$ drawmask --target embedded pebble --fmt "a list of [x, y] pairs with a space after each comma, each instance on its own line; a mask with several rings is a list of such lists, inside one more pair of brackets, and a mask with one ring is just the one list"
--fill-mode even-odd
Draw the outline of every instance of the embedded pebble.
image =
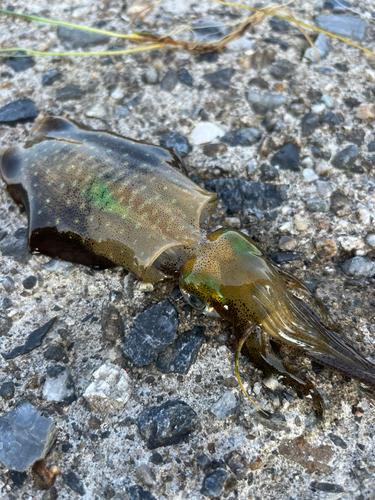
[[159, 355], [156, 365], [159, 370], [164, 373], [168, 373], [173, 372], [181, 374], [187, 374], [192, 364], [194, 364], [197, 358], [200, 349], [205, 339], [204, 330], [205, 332], [205, 326], [195, 326], [192, 330], [182, 333], [175, 341], [172, 345], [168, 346], [166, 350]]
[[83, 90], [77, 85], [73, 84], [69, 84], [57, 90], [55, 96], [56, 100], [65, 102], [66, 101], [78, 99], [77, 100], [83, 99], [82, 98], [84, 94]]
[[305, 216], [298, 214], [297, 214], [293, 217], [293, 221], [296, 228], [300, 231], [306, 231], [308, 228], [308, 220]]
[[139, 485], [134, 485], [132, 486], [126, 487], [126, 491], [128, 499], [126, 500], [157, 500], [154, 495], [145, 490]]
[[124, 346], [124, 354], [126, 358], [130, 360], [137, 366], [144, 366], [149, 364], [156, 359], [159, 353], [165, 350], [167, 346], [174, 341], [178, 323], [178, 318], [177, 311], [167, 299], [152, 306], [137, 316], [134, 322], [134, 327], [126, 338]]
[[296, 65], [286, 59], [280, 59], [273, 64], [270, 69], [270, 72], [273, 77], [277, 79], [282, 79], [291, 77], [295, 72], [296, 68]]
[[272, 391], [275, 391], [279, 385], [279, 384], [276, 378], [272, 377], [270, 377], [263, 380], [263, 384], [269, 389]]
[[249, 146], [259, 141], [261, 137], [261, 133], [259, 129], [245, 127], [243, 128], [226, 133], [221, 139], [222, 142], [227, 144], [230, 146]]
[[213, 20], [207, 20], [191, 23], [191, 27], [193, 30], [192, 39], [195, 40], [206, 43], [221, 40], [227, 33], [227, 28], [225, 23], [219, 21]]
[[102, 306], [101, 315], [101, 331], [103, 339], [112, 343], [116, 343], [117, 340], [122, 338], [124, 333], [123, 330], [123, 322], [120, 314], [117, 308], [112, 304], [107, 302], [103, 302]]
[[110, 39], [108, 36], [100, 33], [96, 33], [63, 26], [58, 26], [57, 31], [57, 35], [59, 39], [65, 48], [69, 50], [81, 48], [86, 48], [98, 45], [107, 43]]
[[303, 178], [305, 183], [310, 183], [314, 182], [319, 179], [319, 177], [313, 170], [309, 168], [305, 168], [302, 172]]
[[325, 104], [323, 103], [318, 103], [314, 105], [311, 108], [312, 113], [314, 113], [318, 115], [322, 114], [325, 110]]
[[11, 292], [16, 288], [15, 283], [12, 277], [8, 276], [7, 276], [2, 280], [2, 284], [4, 288], [7, 292]]
[[85, 115], [88, 117], [101, 119], [103, 120], [107, 118], [108, 118], [108, 111], [107, 107], [100, 103], [96, 103], [85, 111]]
[[347, 7], [351, 8], [351, 4], [345, 0], [325, 0], [323, 8], [326, 9], [332, 10], [332, 12], [337, 13], [341, 13], [346, 11]]
[[326, 55], [330, 52], [330, 48], [328, 43], [327, 38], [323, 33], [319, 33], [314, 43], [314, 45], [319, 55], [317, 55], [315, 50], [311, 47], [307, 48], [305, 52], [303, 57], [303, 61], [316, 62], [326, 57]]
[[350, 200], [339, 192], [335, 191], [336, 192], [333, 192], [330, 199], [331, 203], [330, 210], [338, 216], [340, 217], [344, 217], [351, 214], [352, 211], [351, 206]]
[[1, 246], [1, 251], [3, 256], [11, 257], [15, 260], [20, 263], [26, 263], [32, 257], [28, 249], [28, 245], [27, 232], [26, 228], [19, 228], [12, 235], [7, 237], [3, 242]]
[[359, 221], [362, 225], [369, 225], [371, 221], [371, 216], [369, 211], [364, 207], [358, 207], [357, 210], [357, 217]]
[[228, 149], [226, 145], [220, 142], [221, 143], [213, 144], [207, 144], [203, 146], [203, 154], [209, 157], [215, 157], [222, 154], [226, 153]]
[[203, 79], [207, 81], [211, 86], [213, 88], [219, 90], [225, 90], [229, 89], [230, 85], [230, 81], [235, 72], [235, 70], [231, 68], [225, 68], [214, 72], [203, 75]]
[[369, 233], [368, 235], [367, 233], [365, 240], [366, 244], [372, 248], [375, 248], [375, 234]]
[[141, 464], [136, 468], [135, 472], [136, 478], [146, 486], [151, 488], [155, 485], [156, 481], [156, 477], [155, 475], [149, 466], [145, 464]]
[[130, 398], [132, 391], [132, 386], [130, 378], [126, 371], [118, 366], [111, 363], [107, 362], [94, 372], [92, 376], [94, 380], [90, 384], [84, 392], [84, 396], [90, 406], [94, 411], [98, 411], [102, 413], [106, 413], [117, 410], [123, 407]]
[[353, 144], [338, 152], [331, 160], [331, 164], [335, 167], [344, 170], [348, 170], [352, 166], [353, 166], [359, 155], [358, 147], [354, 144]]
[[282, 236], [279, 241], [278, 243], [278, 247], [280, 250], [289, 251], [293, 250], [297, 245], [297, 241], [296, 239], [289, 236]]
[[177, 71], [171, 68], [165, 73], [160, 83], [161, 89], [165, 91], [171, 92], [175, 87], [177, 83], [178, 79]]
[[4, 313], [0, 312], [0, 337], [7, 334], [9, 332], [13, 325], [13, 320], [9, 316]]
[[322, 237], [315, 241], [315, 247], [320, 258], [329, 258], [336, 257], [338, 254], [338, 250], [336, 242], [332, 239], [327, 237]]
[[369, 121], [374, 119], [375, 118], [373, 106], [368, 104], [361, 104], [356, 110], [355, 114], [355, 118], [356, 118], [362, 121]]
[[42, 85], [45, 86], [50, 86], [57, 81], [61, 79], [62, 79], [63, 75], [62, 73], [54, 68], [52, 68], [43, 75], [42, 80]]
[[210, 408], [210, 412], [219, 420], [224, 420], [230, 416], [235, 414], [237, 409], [237, 400], [235, 395], [232, 390], [227, 390]]
[[183, 442], [197, 426], [197, 415], [189, 405], [180, 400], [170, 400], [158, 406], [152, 406], [144, 410], [137, 418], [137, 424], [140, 435], [146, 442], [149, 449], [154, 449], [163, 446], [167, 446], [177, 444]]
[[188, 71], [184, 68], [183, 68], [179, 70], [178, 75], [178, 79], [180, 82], [181, 83], [189, 87], [191, 87], [194, 85], [194, 81], [193, 78]]
[[249, 468], [249, 462], [244, 456], [237, 452], [238, 451], [233, 450], [225, 455], [224, 459], [226, 463], [231, 470], [240, 480], [245, 478], [248, 472]]
[[331, 196], [332, 192], [332, 186], [329, 182], [325, 181], [317, 180], [316, 184], [317, 191], [320, 197], [324, 198], [328, 198]]
[[81, 496], [84, 496], [86, 493], [83, 482], [82, 481], [74, 471], [70, 471], [70, 472], [62, 474], [62, 478], [65, 484], [75, 492]]
[[344, 236], [338, 236], [337, 240], [341, 245], [344, 251], [349, 252], [353, 250], [358, 250], [363, 248], [364, 247], [364, 243], [360, 237], [354, 236], [346, 235]]
[[320, 121], [318, 115], [312, 112], [308, 112], [303, 118], [301, 122], [301, 128], [304, 135], [309, 135], [313, 133], [315, 129], [319, 126]]
[[26, 290], [30, 290], [34, 288], [37, 283], [37, 277], [33, 276], [29, 276], [22, 281], [23, 286]]
[[331, 167], [326, 161], [322, 160], [320, 161], [319, 161], [315, 168], [315, 170], [316, 174], [320, 176], [324, 176], [328, 175], [331, 170]]
[[21, 472], [26, 470], [35, 462], [44, 458], [55, 439], [57, 432], [54, 423], [52, 419], [43, 417], [39, 411], [27, 401], [21, 401], [15, 408], [0, 418], [0, 461], [4, 467]]
[[43, 356], [46, 360], [58, 362], [62, 361], [62, 362], [66, 363], [70, 360], [69, 359], [64, 349], [61, 345], [57, 344], [52, 344], [43, 352]]
[[218, 137], [222, 137], [225, 133], [223, 129], [216, 125], [210, 122], [201, 122], [195, 126], [190, 135], [193, 143], [197, 145], [211, 142]]
[[360, 18], [352, 15], [328, 15], [322, 14], [315, 17], [315, 22], [318, 27], [324, 30], [361, 42], [365, 38], [368, 25], [368, 23]]
[[176, 132], [171, 133], [166, 133], [159, 136], [159, 141], [160, 145], [166, 148], [170, 148], [175, 149], [179, 153], [182, 158], [186, 156], [193, 150], [186, 136], [184, 136]]
[[18, 99], [0, 108], [0, 123], [14, 123], [19, 121], [32, 120], [38, 115], [38, 112], [34, 102], [28, 98]]
[[43, 391], [42, 395], [44, 400], [48, 401], [63, 402], [70, 405], [76, 398], [75, 393], [75, 387], [73, 379], [69, 369], [65, 366], [61, 365], [56, 365], [47, 367], [46, 376], [46, 380], [43, 387]]
[[329, 435], [328, 435], [332, 442], [337, 446], [343, 449], [347, 449], [347, 443], [339, 436], [333, 433], [329, 433]]
[[261, 115], [265, 115], [269, 111], [273, 111], [285, 103], [287, 99], [286, 96], [280, 95], [281, 94], [262, 93], [250, 91], [246, 95], [247, 100], [250, 102], [251, 107], [254, 112]]
[[152, 66], [149, 66], [145, 71], [142, 76], [142, 79], [144, 83], [153, 85], [157, 83], [158, 81], [158, 73], [156, 69]]
[[201, 491], [202, 494], [211, 498], [220, 498], [224, 487], [225, 482], [228, 476], [227, 472], [222, 468], [218, 468], [213, 471], [208, 473], [205, 478], [203, 484]]
[[15, 387], [13, 382], [11, 381], [6, 381], [1, 384], [0, 385], [0, 397], [4, 399], [5, 400], [9, 400], [13, 398], [15, 393]]
[[306, 200], [306, 204], [307, 208], [310, 212], [328, 212], [329, 210], [329, 203], [325, 200], [315, 198], [311, 198], [313, 199]]
[[313, 491], [321, 491], [329, 493], [342, 493], [346, 490], [340, 485], [338, 485], [333, 483], [329, 483], [313, 481], [310, 485], [310, 489]]
[[342, 268], [343, 272], [347, 275], [358, 279], [365, 277], [371, 277], [375, 275], [375, 262], [369, 258], [365, 257], [355, 257], [343, 263]]
[[270, 162], [272, 166], [277, 166], [282, 169], [286, 169], [294, 171], [299, 171], [299, 150], [294, 144], [290, 143], [285, 146], [279, 151], [273, 155]]
[[7, 65], [17, 72], [21, 72], [26, 70], [35, 66], [35, 62], [34, 61], [31, 57], [26, 56], [22, 57], [23, 56], [21, 55], [26, 53], [22, 51], [16, 51], [13, 55], [18, 57], [13, 57], [13, 56], [6, 58], [5, 63]]

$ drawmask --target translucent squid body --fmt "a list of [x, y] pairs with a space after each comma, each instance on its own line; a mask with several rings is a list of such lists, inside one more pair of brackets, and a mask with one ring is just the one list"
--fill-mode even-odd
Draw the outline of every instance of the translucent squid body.
[[283, 344], [300, 351], [318, 362], [360, 381], [367, 388], [375, 389], [375, 366], [361, 356], [337, 330], [321, 304], [303, 284], [271, 263], [245, 234], [231, 229], [220, 229], [206, 237], [200, 229], [201, 222], [209, 220], [216, 204], [216, 195], [199, 187], [174, 167], [181, 168], [181, 161], [175, 153], [162, 148], [128, 139], [103, 131], [91, 131], [63, 118], [49, 116], [35, 124], [28, 143], [11, 147], [2, 155], [1, 174], [14, 201], [25, 207], [28, 215], [29, 250], [100, 268], [121, 265], [142, 280], [152, 282], [167, 276], [178, 276], [182, 293], [191, 305], [207, 313], [232, 321], [235, 335], [248, 358], [266, 374], [276, 374], [283, 382], [312, 397], [315, 409], [322, 415], [323, 406], [321, 397], [312, 383], [289, 367], [278, 354], [275, 345]]

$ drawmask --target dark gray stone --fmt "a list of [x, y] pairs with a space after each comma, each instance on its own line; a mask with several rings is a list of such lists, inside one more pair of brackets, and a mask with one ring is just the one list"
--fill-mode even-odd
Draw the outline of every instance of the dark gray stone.
[[190, 74], [185, 68], [183, 68], [179, 70], [178, 75], [178, 79], [180, 82], [181, 83], [189, 87], [192, 87], [194, 83], [193, 77]]
[[277, 61], [271, 66], [270, 71], [271, 75], [275, 78], [280, 80], [291, 77], [295, 72], [297, 66], [289, 61], [290, 60], [285, 59], [281, 59]]
[[58, 26], [57, 35], [64, 47], [69, 50], [81, 48], [86, 48], [98, 45], [105, 44], [109, 41], [109, 37], [106, 35], [91, 32], [62, 26]]
[[206, 189], [217, 193], [220, 199], [227, 207], [231, 207], [237, 210], [248, 210], [252, 213], [255, 213], [260, 219], [264, 216], [263, 212], [271, 210], [280, 206], [286, 200], [288, 185], [278, 185], [249, 181], [242, 179], [216, 179], [205, 184]]
[[315, 22], [318, 27], [322, 29], [354, 40], [360, 42], [365, 39], [368, 23], [360, 18], [352, 15], [328, 15], [322, 14], [315, 17]]
[[347, 444], [341, 437], [334, 434], [335, 433], [330, 433], [328, 436], [335, 445], [343, 449], [347, 449]]
[[225, 134], [220, 140], [230, 146], [249, 146], [254, 144], [261, 139], [261, 134], [260, 130], [255, 128], [244, 127], [237, 130], [231, 131]]
[[137, 424], [140, 435], [146, 442], [149, 449], [154, 449], [162, 446], [166, 446], [183, 442], [197, 426], [197, 415], [188, 404], [180, 400], [170, 400], [158, 406], [149, 407], [140, 414], [137, 419]]
[[279, 107], [287, 101], [287, 97], [282, 95], [276, 94], [266, 93], [262, 93], [251, 91], [246, 93], [246, 97], [250, 104], [253, 111], [258, 114], [265, 115], [269, 111], [273, 111]]
[[37, 277], [33, 276], [30, 276], [28, 277], [22, 281], [22, 283], [25, 289], [28, 290], [34, 288], [37, 283]]
[[326, 110], [323, 115], [320, 119], [321, 124], [322, 123], [326, 123], [331, 126], [334, 126], [340, 124], [340, 120], [337, 115], [333, 112], [329, 110]]
[[82, 481], [75, 472], [71, 471], [65, 474], [62, 474], [62, 478], [65, 484], [75, 492], [81, 496], [84, 496], [86, 492]]
[[178, 316], [176, 310], [167, 299], [153, 306], [137, 316], [134, 327], [125, 340], [124, 349], [124, 354], [126, 358], [130, 360], [138, 366], [144, 366], [149, 364], [156, 359], [157, 355], [164, 350], [170, 344], [174, 341], [178, 323]]
[[331, 163], [334, 167], [345, 170], [349, 169], [354, 164], [357, 159], [359, 155], [359, 149], [354, 143], [343, 150], [339, 152], [332, 158]]
[[2, 284], [4, 288], [7, 292], [12, 292], [15, 288], [15, 283], [12, 277], [8, 276], [2, 280]]
[[134, 486], [127, 487], [126, 490], [128, 496], [128, 500], [157, 500], [153, 495], [146, 490], [144, 490], [141, 486], [137, 485], [132, 485]]
[[20, 121], [32, 120], [37, 117], [38, 112], [36, 107], [33, 101], [27, 97], [23, 99], [18, 99], [0, 108], [0, 123], [14, 123]]
[[45, 86], [50, 86], [54, 83], [59, 80], [63, 77], [62, 73], [54, 68], [52, 68], [43, 75], [42, 80], [42, 85]]
[[0, 386], [0, 397], [1, 397], [6, 400], [9, 400], [13, 398], [15, 393], [15, 389], [14, 385], [12, 381], [5, 381], [7, 382], [3, 382]]
[[120, 314], [117, 308], [112, 304], [105, 301], [102, 306], [101, 315], [101, 331], [103, 339], [107, 341], [115, 344], [117, 340], [122, 338], [124, 334], [123, 327], [123, 322]]
[[369, 142], [367, 148], [368, 146], [368, 151], [371, 152], [375, 151], [375, 140], [373, 140]]
[[182, 158], [186, 156], [193, 150], [187, 138], [184, 136], [176, 132], [171, 133], [166, 133], [159, 136], [159, 143], [162, 147], [174, 149], [179, 153]]
[[46, 323], [46, 324], [30, 333], [24, 345], [22, 345], [15, 348], [9, 353], [1, 353], [4, 359], [12, 359], [20, 355], [23, 355], [40, 346], [46, 334], [49, 332], [57, 318], [58, 317], [54, 317]]
[[178, 79], [177, 71], [171, 68], [166, 72], [161, 81], [161, 89], [165, 91], [172, 91], [175, 87], [177, 83]]
[[2, 307], [3, 309], [7, 309], [11, 307], [13, 304], [12, 300], [8, 297], [4, 297], [2, 300]]
[[277, 32], [287, 32], [292, 28], [291, 24], [287, 21], [286, 20], [275, 17], [271, 17], [269, 21], [269, 24], [272, 29]]
[[373, 277], [375, 274], [375, 262], [369, 258], [365, 257], [355, 257], [343, 263], [342, 268], [343, 272], [347, 275], [357, 279], [367, 277]]
[[11, 318], [4, 313], [0, 312], [0, 337], [7, 334], [12, 327], [13, 326], [13, 322], [12, 318]]
[[56, 100], [63, 101], [63, 102], [71, 100], [79, 100], [83, 97], [84, 93], [82, 89], [77, 85], [73, 84], [69, 84], [61, 88], [56, 91]]
[[301, 259], [302, 254], [299, 252], [294, 252], [296, 253], [290, 252], [282, 252], [277, 251], [273, 252], [268, 255], [271, 260], [279, 264], [290, 261], [297, 260]]
[[340, 217], [343, 217], [348, 215], [352, 212], [350, 200], [339, 192], [337, 191], [336, 191], [332, 193], [330, 201], [331, 203], [330, 210], [334, 213]]
[[63, 347], [62, 346], [57, 344], [58, 345], [50, 345], [43, 353], [44, 359], [51, 361], [59, 362], [61, 361], [65, 363], [66, 363], [70, 360], [69, 359]]
[[6, 59], [5, 63], [15, 71], [17, 72], [21, 72], [35, 66], [35, 62], [34, 61], [31, 57], [25, 56], [22, 57], [22, 54], [26, 54], [22, 51], [16, 51], [14, 55], [19, 57], [14, 57], [12, 56]]
[[312, 134], [319, 124], [319, 116], [312, 112], [308, 112], [303, 118], [301, 122], [301, 126], [303, 134], [309, 135]]
[[345, 491], [343, 487], [339, 485], [332, 483], [328, 483], [313, 481], [310, 485], [310, 489], [314, 491], [320, 491], [332, 493], [341, 493]]
[[226, 35], [227, 29], [225, 23], [212, 20], [207, 20], [190, 24], [193, 31], [192, 38], [202, 43], [208, 43], [220, 40]]
[[212, 88], [219, 90], [227, 90], [230, 86], [230, 81], [232, 77], [235, 72], [235, 70], [231, 68], [225, 68], [214, 72], [203, 75], [204, 80], [205, 80], [210, 84]]
[[15, 260], [20, 263], [27, 263], [31, 256], [29, 252], [28, 247], [27, 228], [19, 228], [12, 235], [5, 239], [1, 246], [1, 251], [3, 256], [11, 257]]
[[196, 360], [200, 349], [205, 340], [205, 334], [204, 336], [205, 326], [196, 326], [192, 330], [187, 331], [180, 335], [172, 345], [168, 346], [166, 350], [159, 355], [156, 366], [162, 373], [168, 373], [172, 372], [182, 374], [186, 374], [189, 370], [191, 366]]
[[201, 492], [204, 496], [207, 496], [213, 498], [220, 498], [223, 491], [223, 488], [228, 476], [227, 472], [223, 468], [218, 468], [213, 471], [207, 474], [204, 480], [203, 485]]
[[241, 480], [245, 478], [249, 470], [249, 461], [235, 450], [230, 452], [224, 456], [224, 460], [233, 473], [237, 476], [237, 478]]
[[273, 155], [270, 161], [271, 165], [278, 166], [282, 169], [286, 169], [294, 171], [299, 171], [299, 150], [294, 144], [290, 143], [285, 146], [279, 151]]
[[0, 462], [6, 467], [20, 472], [25, 471], [35, 462], [42, 459], [45, 455], [56, 437], [56, 430], [52, 419], [43, 417], [36, 408], [26, 401], [22, 401], [11, 411], [0, 419]]

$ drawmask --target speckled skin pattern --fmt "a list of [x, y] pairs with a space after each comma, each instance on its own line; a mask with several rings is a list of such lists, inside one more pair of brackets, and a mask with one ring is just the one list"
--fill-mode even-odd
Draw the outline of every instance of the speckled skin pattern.
[[195, 184], [172, 166], [180, 167], [181, 163], [177, 156], [163, 148], [137, 142], [106, 132], [85, 130], [68, 120], [57, 117], [48, 117], [36, 123], [26, 144], [9, 148], [2, 157], [1, 172], [13, 199], [26, 208], [29, 220], [29, 240], [30, 250], [97, 267], [108, 267], [112, 265], [121, 265], [145, 281], [154, 281], [164, 276], [151, 265], [159, 256], [169, 248], [194, 246], [200, 238], [199, 221], [211, 215], [216, 203], [216, 195], [206, 191]]
[[[246, 235], [234, 230], [220, 229], [205, 239], [200, 231], [200, 220], [209, 218], [216, 204], [216, 196], [199, 187], [173, 167], [181, 167], [180, 159], [173, 153], [162, 148], [141, 143], [102, 131], [89, 131], [63, 118], [49, 117], [36, 124], [27, 143], [9, 148], [2, 157], [1, 174], [14, 201], [25, 207], [29, 218], [29, 240], [30, 250], [98, 267], [121, 265], [145, 281], [154, 281], [162, 278], [165, 272], [180, 275], [180, 288], [188, 295], [198, 297], [224, 318], [234, 323], [236, 337], [241, 338], [253, 324], [261, 326], [246, 340], [245, 351], [251, 360], [266, 373], [276, 373], [287, 383], [313, 398], [315, 409], [322, 415], [323, 407], [321, 396], [310, 381], [298, 374], [277, 355], [273, 343], [283, 344], [303, 352], [312, 358], [375, 388], [375, 367], [356, 352], [331, 322], [324, 308], [302, 283], [274, 266]], [[160, 257], [169, 252], [171, 256], [167, 266]]]

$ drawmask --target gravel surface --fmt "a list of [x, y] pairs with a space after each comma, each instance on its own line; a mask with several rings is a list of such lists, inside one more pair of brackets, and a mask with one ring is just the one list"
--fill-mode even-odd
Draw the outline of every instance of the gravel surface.
[[[26, 219], [0, 183], [0, 352], [13, 355], [0, 358], [0, 419], [26, 400], [46, 418], [52, 419], [57, 437], [45, 457], [46, 467], [58, 466], [61, 472], [52, 488], [41, 472], [9, 470], [0, 464], [0, 499], [200, 499], [204, 498], [297, 500], [302, 499], [367, 500], [375, 498], [375, 408], [354, 382], [301, 356], [290, 360], [316, 384], [326, 402], [325, 420], [317, 422], [309, 402], [274, 379], [267, 379], [244, 358], [240, 358], [244, 383], [257, 403], [272, 415], [268, 421], [245, 399], [234, 378], [234, 343], [230, 324], [201, 315], [185, 303], [172, 279], [152, 285], [141, 283], [121, 268], [100, 271], [27, 253]], [[0, 60], [0, 151], [26, 140], [35, 119], [51, 114], [67, 117], [89, 126], [157, 144], [173, 144], [185, 157], [186, 172], [194, 181], [219, 193], [220, 200], [209, 230], [224, 226], [242, 229], [286, 270], [305, 282], [326, 305], [335, 321], [363, 356], [375, 362], [375, 181], [374, 130], [375, 58], [336, 40], [319, 39], [320, 61], [294, 26], [276, 18], [263, 22], [241, 40], [231, 43], [223, 53], [198, 56], [179, 51], [155, 51], [121, 56], [8, 58]], [[47, 50], [117, 50], [128, 42], [0, 16], [0, 46], [37, 48]], [[350, 37], [375, 51], [374, 2], [358, 0], [305, 2], [298, 0], [289, 6], [296, 18], [312, 23], [317, 15], [320, 26]], [[204, 0], [197, 2], [165, 0], [134, 23], [134, 30], [167, 33], [180, 24], [210, 22], [211, 29], [199, 32], [199, 37], [214, 37], [223, 32], [223, 23], [244, 19], [246, 12]], [[171, 342], [166, 354], [144, 366], [122, 350], [142, 321], [138, 316], [162, 301], [168, 302], [177, 324], [177, 336], [200, 325], [197, 342]], [[124, 32], [129, 31], [131, 8], [116, 0], [87, 3], [15, 0], [14, 10]], [[253, 188], [258, 193], [255, 201], [246, 197]]]

